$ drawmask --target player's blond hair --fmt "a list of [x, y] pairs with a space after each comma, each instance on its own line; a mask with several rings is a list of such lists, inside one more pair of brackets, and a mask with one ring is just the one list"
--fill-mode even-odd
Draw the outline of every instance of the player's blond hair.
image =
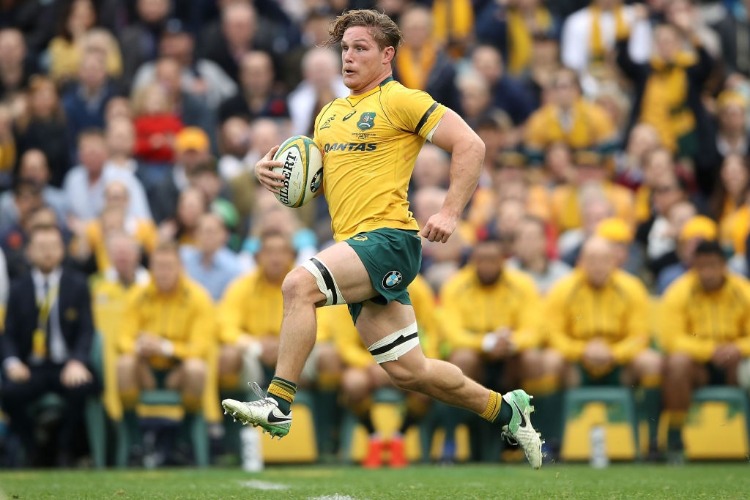
[[329, 37], [324, 45], [330, 47], [338, 44], [341, 42], [345, 32], [348, 28], [358, 26], [366, 27], [378, 45], [381, 50], [389, 46], [397, 50], [402, 41], [402, 34], [398, 26], [390, 17], [383, 13], [372, 10], [360, 9], [362, 10], [351, 10], [337, 17], [329, 29]]

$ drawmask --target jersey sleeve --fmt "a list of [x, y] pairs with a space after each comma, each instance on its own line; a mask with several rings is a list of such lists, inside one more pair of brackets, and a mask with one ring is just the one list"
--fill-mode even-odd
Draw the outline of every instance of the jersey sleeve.
[[445, 106], [437, 102], [428, 94], [424, 91], [409, 89], [402, 87], [395, 87], [387, 94], [387, 114], [393, 125], [405, 131], [415, 133], [426, 139], [430, 133], [437, 125], [448, 109]]

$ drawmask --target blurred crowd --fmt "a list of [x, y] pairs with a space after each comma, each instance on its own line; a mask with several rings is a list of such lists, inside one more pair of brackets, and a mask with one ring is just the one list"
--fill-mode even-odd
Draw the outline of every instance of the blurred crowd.
[[[452, 361], [471, 376], [501, 391], [520, 386], [537, 395], [537, 414], [553, 454], [560, 435], [560, 393], [582, 384], [626, 384], [643, 389], [643, 412], [664, 413], [670, 431], [668, 447], [677, 451], [692, 389], [706, 383], [738, 384], [738, 368], [750, 354], [750, 197], [750, 0], [699, 2], [686, 0], [205, 0], [1, 0], [0, 5], [0, 300], [5, 318], [1, 349], [0, 436], [10, 464], [72, 463], [86, 399], [102, 395], [109, 418], [116, 422], [135, 411], [142, 391], [162, 387], [180, 392], [186, 413], [203, 413], [213, 437], [222, 434], [219, 396], [273, 373], [282, 311], [281, 285], [286, 271], [331, 243], [330, 220], [322, 197], [297, 210], [285, 208], [255, 182], [253, 166], [271, 147], [296, 134], [313, 135], [314, 118], [325, 103], [349, 93], [341, 79], [338, 49], [322, 48], [330, 21], [347, 8], [375, 8], [393, 17], [405, 36], [394, 62], [394, 77], [408, 87], [422, 89], [463, 116], [485, 142], [487, 152], [480, 182], [458, 230], [445, 245], [425, 241], [421, 275], [411, 287], [426, 353]], [[319, 310], [319, 344], [305, 372], [305, 387], [320, 394], [323, 409], [346, 408], [371, 432], [366, 465], [378, 466], [383, 447], [390, 446], [392, 466], [405, 465], [398, 437], [385, 443], [369, 418], [373, 392], [390, 384], [361, 344], [343, 308]], [[427, 143], [418, 157], [408, 195], [420, 225], [441, 207], [450, 178], [450, 155]], [[51, 453], [42, 453], [34, 400], [52, 391], [66, 400]], [[446, 461], [455, 456], [454, 429], [470, 416], [445, 410]], [[408, 396], [400, 435], [428, 412], [427, 402]], [[96, 370], [90, 351], [103, 336], [104, 369]], [[335, 431], [325, 431], [318, 446], [325, 452], [336, 452]], [[658, 452], [655, 427], [650, 435], [652, 451]]]

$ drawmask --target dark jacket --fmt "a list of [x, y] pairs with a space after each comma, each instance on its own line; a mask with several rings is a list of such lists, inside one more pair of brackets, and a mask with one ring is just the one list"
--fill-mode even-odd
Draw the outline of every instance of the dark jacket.
[[[60, 279], [60, 289], [57, 306], [59, 311], [60, 326], [70, 359], [75, 359], [87, 365], [90, 361], [90, 354], [94, 332], [91, 305], [91, 298], [87, 281], [84, 275], [68, 269], [64, 269]], [[23, 363], [28, 363], [32, 350], [33, 333], [37, 326], [39, 311], [36, 299], [35, 288], [31, 273], [27, 273], [22, 277], [14, 282], [11, 287], [8, 301], [4, 334], [0, 336], [0, 360], [4, 361], [10, 357], [18, 357]]]

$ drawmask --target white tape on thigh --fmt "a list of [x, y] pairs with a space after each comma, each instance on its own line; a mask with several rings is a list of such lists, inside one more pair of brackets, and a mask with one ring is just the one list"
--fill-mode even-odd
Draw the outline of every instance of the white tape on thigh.
[[346, 301], [343, 297], [334, 277], [323, 263], [316, 259], [315, 260], [325, 271], [330, 280], [333, 288], [329, 287], [321, 269], [312, 259], [310, 259], [302, 263], [302, 267], [309, 271], [313, 276], [319, 289], [326, 297], [326, 305], [346, 304]]
[[368, 351], [372, 354], [375, 361], [379, 364], [390, 361], [394, 361], [419, 345], [418, 331], [416, 321], [410, 325], [387, 336], [368, 347]]

